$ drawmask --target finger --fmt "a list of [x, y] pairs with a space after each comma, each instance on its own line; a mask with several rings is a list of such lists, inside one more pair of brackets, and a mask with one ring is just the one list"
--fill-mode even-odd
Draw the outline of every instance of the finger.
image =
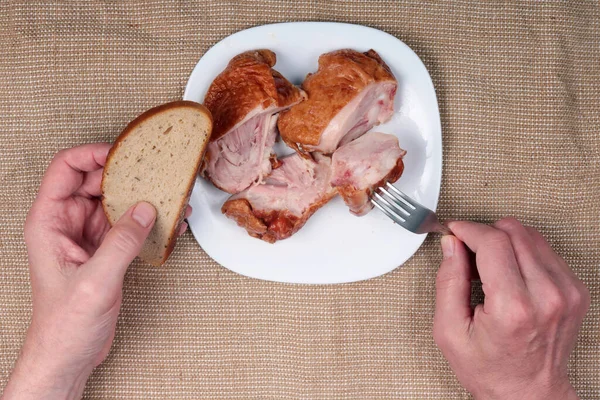
[[[476, 256], [474, 252], [469, 249], [467, 249], [468, 254], [469, 256], [471, 272], [471, 279], [472, 281], [476, 280], [480, 280], [479, 272], [478, 271], [476, 265]], [[450, 229], [448, 226], [449, 223], [456, 221], [457, 220], [447, 220], [443, 223], [449, 231]]]
[[468, 254], [469, 260], [471, 279], [472, 281], [476, 280], [480, 280], [479, 272], [477, 269], [476, 258], [476, 254], [469, 249], [465, 247]]
[[150, 203], [140, 202], [128, 210], [114, 225], [105, 236], [104, 240], [88, 264], [89, 274], [93, 276], [93, 280], [99, 282], [105, 282], [109, 285], [121, 285], [126, 271], [129, 265], [141, 251], [144, 242], [148, 236], [156, 219], [156, 210]]
[[193, 211], [192, 207], [189, 205], [188, 205], [185, 212], [184, 218], [189, 218], [191, 215]]
[[[554, 281], [562, 290], [571, 305], [577, 305], [589, 303], [589, 292], [585, 285], [577, 276], [562, 257], [553, 250], [551, 246], [541, 233], [531, 227], [525, 227], [540, 254], [542, 262], [545, 265]], [[587, 306], [582, 308], [587, 311]]]
[[183, 222], [180, 226], [178, 231], [177, 236], [180, 236], [184, 234], [188, 227], [188, 224], [185, 222]]
[[111, 145], [106, 143], [98, 143], [84, 145], [58, 152], [52, 161], [45, 174], [40, 187], [39, 195], [52, 200], [62, 200], [69, 197], [77, 190], [78, 190], [83, 182], [85, 172], [92, 172], [101, 169], [105, 163], [107, 155]]
[[551, 246], [541, 233], [532, 227], [526, 226], [525, 228], [531, 238], [532, 241], [539, 253], [542, 261], [547, 268], [552, 272], [556, 274], [565, 274], [571, 277], [575, 277], [575, 275], [563, 258], [555, 252]]
[[517, 294], [522, 295], [526, 289], [508, 234], [489, 226], [467, 221], [455, 221], [448, 224], [457, 238], [464, 242], [476, 255], [476, 263], [486, 296], [502, 295], [500, 297], [513, 297]]
[[85, 197], [89, 198], [94, 197], [99, 197], [101, 194], [101, 183], [102, 179], [103, 169], [99, 169], [91, 172], [84, 173], [83, 180], [81, 186], [76, 190], [74, 194]]
[[436, 280], [436, 306], [434, 320], [434, 328], [437, 340], [441, 339], [439, 336], [467, 334], [472, 318], [472, 311], [470, 306], [471, 292], [471, 269], [468, 251], [463, 243], [454, 236], [448, 235], [441, 238], [442, 249], [444, 258], [439, 268]]
[[507, 234], [511, 242], [518, 265], [526, 285], [532, 293], [540, 294], [540, 290], [552, 283], [548, 270], [542, 261], [536, 246], [529, 233], [520, 222], [513, 218], [506, 218], [496, 222], [493, 226]]
[[590, 293], [584, 282], [580, 279], [559, 254], [555, 252], [550, 244], [539, 231], [531, 227], [526, 227], [541, 255], [543, 261], [556, 278], [554, 279], [561, 287], [571, 308], [571, 311], [579, 314], [581, 319], [585, 315], [590, 305]]
[[82, 247], [86, 248], [91, 257], [93, 256], [103, 241], [104, 238], [110, 229], [110, 225], [103, 209], [101, 202], [98, 200], [91, 204], [89, 209], [86, 214], [86, 221], [83, 232], [83, 236]]

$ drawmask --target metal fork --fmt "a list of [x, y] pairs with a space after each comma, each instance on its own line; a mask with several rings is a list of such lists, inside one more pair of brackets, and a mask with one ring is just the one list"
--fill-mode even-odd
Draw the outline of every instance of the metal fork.
[[450, 230], [439, 222], [435, 212], [421, 205], [406, 195], [388, 182], [385, 187], [380, 187], [375, 190], [371, 199], [371, 203], [379, 209], [400, 226], [414, 233], [419, 234], [434, 232], [445, 234], [451, 234]]

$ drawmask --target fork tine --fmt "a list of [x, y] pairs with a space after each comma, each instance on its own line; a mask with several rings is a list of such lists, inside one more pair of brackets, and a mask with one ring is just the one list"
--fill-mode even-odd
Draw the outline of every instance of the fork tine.
[[[375, 206], [396, 223], [412, 233], [421, 234], [432, 232], [437, 232], [443, 234], [451, 234], [450, 230], [439, 222], [438, 218], [434, 211], [422, 205], [409, 197], [389, 183], [387, 183], [387, 191], [384, 187], [380, 187], [375, 190], [370, 201]], [[400, 215], [402, 213], [407, 215]]]
[[402, 226], [406, 221], [401, 217], [395, 213], [390, 211], [386, 208], [378, 203], [375, 199], [371, 199], [371, 203], [375, 206], [391, 219], [398, 224]]
[[386, 185], [391, 191], [391, 193], [389, 193], [393, 195], [393, 197], [401, 201], [402, 201], [412, 208], [413, 210], [417, 208], [413, 200], [398, 189], [388, 182], [387, 181]]
[[[406, 205], [400, 201], [386, 190], [380, 187], [379, 190], [384, 194], [388, 196], [390, 201], [387, 200], [376, 192], [375, 191], [374, 195], [383, 201], [389, 207], [397, 209], [402, 212], [408, 216], [410, 216], [410, 207]], [[391, 200], [391, 205], [390, 203]]]

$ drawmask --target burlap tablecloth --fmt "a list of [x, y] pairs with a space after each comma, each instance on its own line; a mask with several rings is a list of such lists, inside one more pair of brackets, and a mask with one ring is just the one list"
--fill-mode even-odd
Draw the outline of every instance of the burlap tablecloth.
[[[323, 0], [288, 2], [282, 0], [189, 2], [160, 0], [147, 2], [0, 2], [0, 280], [0, 383], [3, 387], [19, 350], [30, 314], [30, 291], [22, 227], [47, 163], [57, 150], [83, 143], [113, 140], [129, 120], [151, 106], [181, 97], [187, 79], [196, 62], [211, 45], [237, 30], [265, 23], [304, 20], [328, 20], [365, 24], [391, 33], [413, 48], [430, 71], [439, 98], [444, 138], [444, 174], [439, 212], [443, 218], [465, 218], [488, 222], [510, 214], [540, 229], [590, 288], [593, 302], [572, 357], [570, 375], [583, 399], [600, 399], [600, 224], [600, 13], [597, 1], [431, 1], [397, 2]], [[126, 276], [122, 312], [113, 349], [107, 361], [96, 370], [88, 383], [85, 399], [173, 399], [356, 399], [379, 398], [412, 399], [468, 399], [434, 344], [431, 333], [434, 304], [434, 278], [441, 258], [436, 237], [431, 237], [405, 266], [377, 279], [347, 285], [305, 286], [264, 282], [238, 276], [213, 262], [187, 233], [164, 269], [134, 264]]]

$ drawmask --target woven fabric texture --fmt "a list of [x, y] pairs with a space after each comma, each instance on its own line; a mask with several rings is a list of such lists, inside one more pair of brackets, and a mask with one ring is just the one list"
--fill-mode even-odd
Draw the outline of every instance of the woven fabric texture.
[[[208, 48], [231, 33], [265, 23], [312, 20], [350, 22], [381, 29], [404, 41], [419, 55], [430, 72], [437, 92], [443, 125], [444, 171], [439, 209], [440, 217], [490, 222], [510, 214], [539, 229], [591, 290], [592, 303], [570, 363], [570, 376], [582, 399], [600, 399], [600, 9], [597, 1], [448, 1], [286, 0], [126, 1], [4, 1], [0, 2], [0, 342], [0, 385], [4, 386], [21, 345], [31, 311], [26, 251], [23, 239], [23, 223], [45, 169], [56, 150], [84, 143], [114, 140], [126, 123], [148, 108], [181, 97], [190, 71]], [[306, 286], [264, 282], [235, 275], [212, 261], [187, 232], [164, 269], [134, 263], [126, 276], [122, 312], [110, 357], [92, 375], [85, 392], [85, 399], [462, 399], [471, 397], [462, 389], [432, 340], [435, 276], [441, 257], [437, 237], [429, 237], [409, 263], [384, 276], [364, 282], [330, 286]]]

